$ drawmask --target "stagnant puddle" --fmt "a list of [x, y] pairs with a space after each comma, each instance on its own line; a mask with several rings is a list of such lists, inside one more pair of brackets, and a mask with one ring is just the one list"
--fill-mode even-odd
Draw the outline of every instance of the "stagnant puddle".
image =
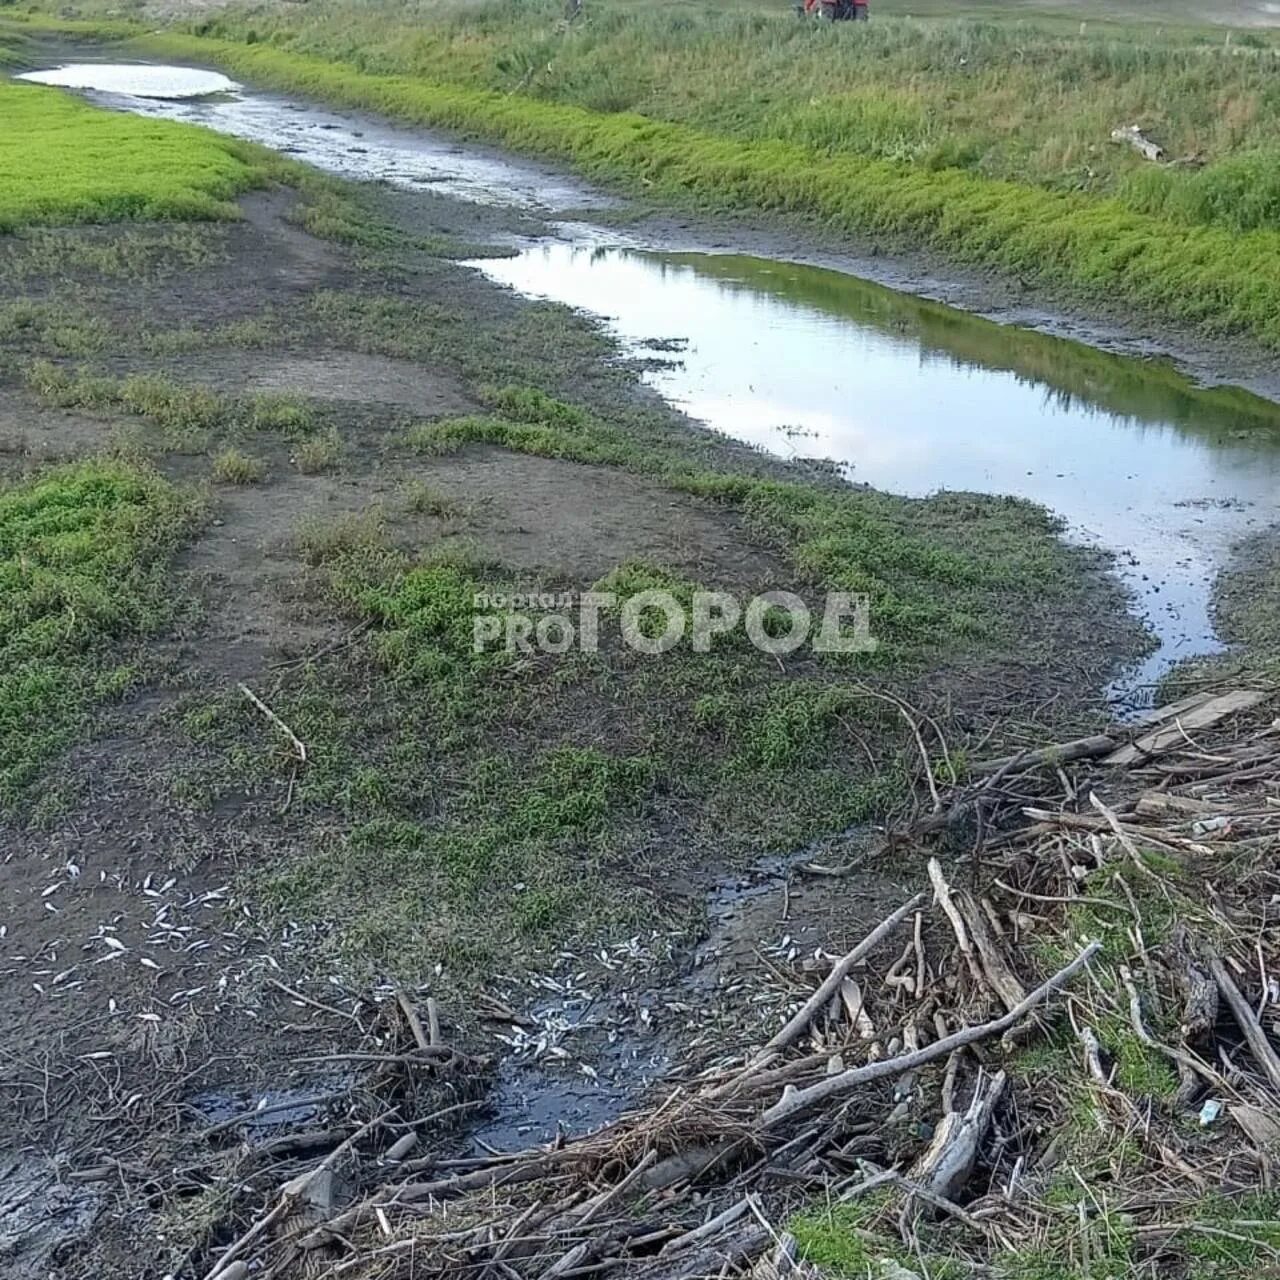
[[1119, 553], [1118, 565], [1160, 647], [1123, 685], [1143, 687], [1179, 658], [1217, 649], [1210, 609], [1213, 581], [1237, 540], [1280, 519], [1280, 406], [1237, 388], [1198, 389], [1167, 365], [1114, 355], [1074, 342], [989, 321], [830, 270], [733, 255], [649, 253], [639, 249], [550, 243], [533, 246], [514, 258], [475, 262], [475, 269], [528, 295], [549, 298], [605, 316], [614, 332], [637, 347], [656, 336], [676, 341], [679, 362], [647, 371], [646, 380], [697, 420], [777, 454], [837, 459], [853, 480], [912, 497], [947, 489], [1018, 495], [1049, 507], [1065, 520], [1071, 536]]
[[58, 74], [106, 106], [192, 122], [270, 145], [342, 176], [438, 190], [470, 201], [522, 206], [552, 217], [574, 211], [574, 220], [556, 222], [558, 237], [524, 246], [516, 257], [472, 263], [482, 273], [525, 294], [592, 311], [639, 354], [652, 354], [654, 339], [677, 356], [644, 374], [661, 393], [712, 428], [780, 455], [833, 458], [856, 481], [910, 496], [948, 489], [1017, 495], [1043, 504], [1063, 518], [1070, 536], [1117, 553], [1117, 567], [1158, 639], [1158, 650], [1116, 688], [1119, 694], [1138, 695], [1174, 661], [1218, 649], [1210, 610], [1213, 581], [1238, 539], [1280, 521], [1280, 407], [1238, 388], [1199, 389], [1167, 364], [1108, 354], [1082, 344], [986, 320], [834, 271], [727, 253], [663, 253], [582, 220], [580, 211], [605, 200], [538, 166], [434, 136], [226, 85], [181, 97], [181, 77], [209, 75], [180, 68], [78, 65]]

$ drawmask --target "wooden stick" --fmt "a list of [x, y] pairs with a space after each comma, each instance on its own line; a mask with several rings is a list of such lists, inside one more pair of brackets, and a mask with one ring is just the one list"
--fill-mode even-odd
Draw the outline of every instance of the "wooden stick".
[[965, 1028], [918, 1050], [851, 1069], [799, 1090], [787, 1089], [780, 1100], [762, 1114], [757, 1124], [758, 1131], [767, 1131], [795, 1115], [830, 1098], [843, 1095], [866, 1083], [891, 1076], [900, 1075], [975, 1042], [1002, 1034], [1069, 982], [1101, 948], [1101, 941], [1091, 942], [1065, 967], [1028, 995], [1022, 1003], [1002, 1016], [984, 1024]]
[[659, 1256], [666, 1256], [714, 1235], [724, 1228], [734, 1223], [748, 1211], [749, 1207], [748, 1199], [744, 1199], [697, 1227], [676, 1238], [663, 1247]]
[[1121, 824], [1115, 811], [1104, 803], [1096, 793], [1091, 791], [1089, 797], [1091, 805], [1101, 813], [1137, 868], [1151, 876], [1150, 869], [1143, 860], [1135, 844]]
[[1190, 1053], [1166, 1044], [1156, 1039], [1147, 1028], [1143, 1016], [1141, 998], [1131, 972], [1127, 966], [1120, 965], [1119, 975], [1127, 993], [1130, 1022], [1140, 1040], [1146, 1045], [1165, 1055], [1184, 1069], [1200, 1076], [1213, 1086], [1237, 1098], [1241, 1096], [1235, 1088], [1210, 1067]]
[[401, 989], [396, 992], [396, 999], [408, 1025], [414, 1040], [421, 1051], [428, 1051], [436, 1042], [428, 1039], [417, 1010], [408, 994]]
[[973, 765], [971, 772], [974, 777], [994, 774], [1015, 764], [1022, 768], [1029, 769], [1042, 765], [1098, 757], [1116, 748], [1116, 740], [1106, 736], [1093, 736], [1032, 751], [1028, 751]]
[[1262, 1068], [1273, 1088], [1280, 1090], [1280, 1059], [1253, 1011], [1232, 979], [1221, 959], [1216, 953], [1206, 948], [1206, 959], [1215, 982], [1242, 1030], [1253, 1056]]
[[352, 1092], [348, 1089], [321, 1095], [317, 1095], [287, 1100], [264, 1106], [255, 1110], [240, 1113], [209, 1126], [199, 1136], [204, 1140], [232, 1128], [285, 1111], [315, 1108], [330, 1105], [349, 1097]]
[[801, 1008], [764, 1047], [750, 1065], [748, 1071], [753, 1070], [794, 1042], [804, 1031], [813, 1019], [839, 991], [850, 970], [864, 958], [904, 919], [923, 902], [925, 895], [921, 892], [899, 908], [882, 922], [856, 946], [835, 964], [825, 980]]
[[982, 973], [977, 964], [965, 922], [953, 901], [950, 888], [943, 875], [938, 858], [931, 858], [927, 864], [928, 875], [934, 890], [935, 901], [942, 909], [951, 925], [961, 952], [971, 973], [977, 982], [985, 985]]
[[622, 1179], [593, 1202], [587, 1202], [577, 1224], [582, 1227], [592, 1221], [608, 1206], [626, 1193], [658, 1159], [657, 1151], [651, 1148], [646, 1153], [642, 1160], [634, 1167]]
[[268, 984], [301, 1003], [336, 1016], [349, 1019], [360, 1026], [359, 1020], [355, 1014], [314, 999], [304, 994], [296, 989], [273, 977], [266, 978]]
[[240, 683], [238, 687], [241, 692], [250, 702], [257, 709], [288, 739], [300, 763], [304, 764], [308, 761], [307, 749], [291, 728], [244, 683]]

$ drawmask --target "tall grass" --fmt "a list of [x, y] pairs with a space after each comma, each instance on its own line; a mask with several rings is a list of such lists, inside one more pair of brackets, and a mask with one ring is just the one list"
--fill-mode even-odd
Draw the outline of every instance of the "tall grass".
[[607, 113], [510, 94], [355, 71], [350, 66], [265, 45], [165, 34], [147, 38], [147, 46], [158, 54], [204, 57], [252, 80], [290, 91], [495, 140], [511, 147], [568, 162], [593, 178], [663, 197], [726, 209], [751, 209], [819, 217], [829, 229], [937, 249], [952, 258], [1092, 298], [1129, 304], [1212, 331], [1246, 334], [1264, 344], [1280, 348], [1280, 233], [1264, 229], [1242, 234], [1136, 211], [1119, 198], [1054, 191], [949, 167], [826, 152], [796, 142], [740, 139], [683, 124], [660, 122], [635, 113]]
[[[822, 27], [793, 20], [784, 1], [691, 6], [636, 0], [588, 0], [586, 19], [566, 29], [559, 0], [420, 0], [407, 6], [387, 0], [316, 0], [266, 11], [230, 9], [194, 22], [199, 34], [259, 43], [339, 61], [364, 73], [417, 76], [438, 83], [507, 92], [594, 111], [635, 113], [743, 140], [794, 142], [827, 154], [911, 161], [926, 168], [959, 167], [983, 176], [1126, 197], [1130, 178], [1144, 162], [1108, 140], [1114, 127], [1140, 121], [1174, 157], [1201, 156], [1211, 165], [1204, 174], [1172, 174], [1200, 189], [1215, 187], [1214, 165], [1242, 153], [1280, 158], [1280, 48], [1265, 35], [1027, 19], [1017, 5], [976, 18], [922, 20], [896, 17], [888, 6], [869, 27]], [[1236, 180], [1229, 174], [1221, 197], [1178, 206], [1193, 218], [1239, 229], [1276, 225], [1274, 206], [1235, 207]], [[1150, 211], [1141, 188], [1134, 207]]]

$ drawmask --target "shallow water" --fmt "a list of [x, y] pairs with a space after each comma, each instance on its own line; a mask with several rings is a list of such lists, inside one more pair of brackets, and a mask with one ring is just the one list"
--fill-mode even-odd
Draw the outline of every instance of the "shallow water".
[[646, 372], [646, 380], [697, 420], [774, 453], [836, 459], [854, 480], [916, 497], [944, 489], [1014, 494], [1043, 504], [1062, 516], [1072, 537], [1119, 553], [1118, 572], [1137, 594], [1139, 611], [1154, 630], [1161, 646], [1126, 683], [1149, 682], [1177, 658], [1217, 648], [1210, 612], [1211, 585], [1236, 540], [1280, 519], [1280, 407], [1236, 388], [1198, 389], [1166, 365], [1113, 355], [1070, 341], [993, 323], [829, 270], [730, 255], [672, 254], [551, 243], [532, 246], [515, 258], [475, 262], [477, 270], [528, 295], [550, 298], [604, 316], [615, 333], [636, 346], [655, 337], [686, 343], [675, 366]]
[[[269, 94], [245, 91], [221, 75], [187, 68], [128, 64], [78, 63], [51, 71], [30, 73], [20, 78], [82, 89], [99, 105], [149, 116], [192, 123], [267, 146], [332, 173], [358, 180], [379, 180], [410, 189], [426, 188], [477, 203], [532, 209], [583, 209], [608, 206], [614, 202], [538, 165], [490, 155], [447, 138], [398, 127], [369, 118], [358, 118]], [[198, 86], [206, 76], [224, 82], [222, 89], [183, 94], [142, 92], [151, 74], [162, 84]]]
[[225, 76], [211, 71], [143, 64], [108, 64], [78, 63], [64, 65], [54, 69], [27, 73], [17, 78], [34, 83], [80, 90], [91, 90], [149, 100], [186, 100], [236, 92], [240, 86]]
[[[1219, 649], [1211, 617], [1212, 584], [1237, 540], [1280, 520], [1280, 407], [1237, 388], [1199, 389], [1162, 362], [1138, 360], [981, 318], [877, 286], [847, 274], [775, 260], [713, 253], [662, 253], [581, 220], [557, 222], [558, 238], [526, 245], [514, 258], [477, 261], [473, 268], [523, 293], [592, 311], [641, 355], [655, 338], [679, 349], [675, 362], [644, 374], [657, 390], [708, 426], [782, 456], [821, 456], [839, 461], [852, 479], [905, 495], [924, 495], [943, 488], [1015, 495], [1042, 503], [1062, 517], [1070, 537], [1117, 553], [1117, 569], [1158, 640], [1158, 649], [1115, 690], [1133, 696], [1179, 659]], [[137, 96], [138, 75], [193, 76], [186, 69], [80, 65], [67, 80], [96, 84], [93, 99], [119, 109], [193, 122], [273, 146], [341, 176], [436, 190], [474, 202], [529, 208], [553, 217], [608, 202], [547, 169], [432, 135], [232, 87], [218, 96], [176, 100]], [[134, 92], [119, 91], [134, 76]]]

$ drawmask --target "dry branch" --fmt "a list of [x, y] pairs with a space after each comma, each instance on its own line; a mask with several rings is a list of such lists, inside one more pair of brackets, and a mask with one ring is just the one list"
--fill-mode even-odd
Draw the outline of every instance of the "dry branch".
[[839, 991], [850, 971], [859, 963], [913, 911], [924, 901], [922, 892], [909, 900], [884, 920], [856, 946], [837, 962], [821, 985], [775, 1036], [773, 1036], [747, 1070], [753, 1070], [763, 1065], [781, 1050], [793, 1043]]
[[1228, 972], [1220, 957], [1212, 951], [1206, 951], [1206, 959], [1217, 986], [1244, 1034], [1253, 1056], [1263, 1070], [1273, 1089], [1280, 1091], [1280, 1059], [1256, 1016]]
[[849, 1070], [801, 1090], [790, 1090], [760, 1117], [758, 1128], [763, 1131], [774, 1128], [783, 1121], [828, 1099], [846, 1094], [861, 1085], [881, 1078], [904, 1074], [972, 1043], [1003, 1034], [1051, 995], [1067, 984], [1101, 948], [1101, 942], [1092, 941], [1070, 963], [1030, 994], [1022, 1004], [1000, 1017], [982, 1025], [966, 1028], [919, 1050]]
[[308, 758], [306, 747], [289, 726], [245, 684], [241, 683], [238, 687], [243, 696], [283, 734], [289, 742], [299, 762], [304, 765]]

